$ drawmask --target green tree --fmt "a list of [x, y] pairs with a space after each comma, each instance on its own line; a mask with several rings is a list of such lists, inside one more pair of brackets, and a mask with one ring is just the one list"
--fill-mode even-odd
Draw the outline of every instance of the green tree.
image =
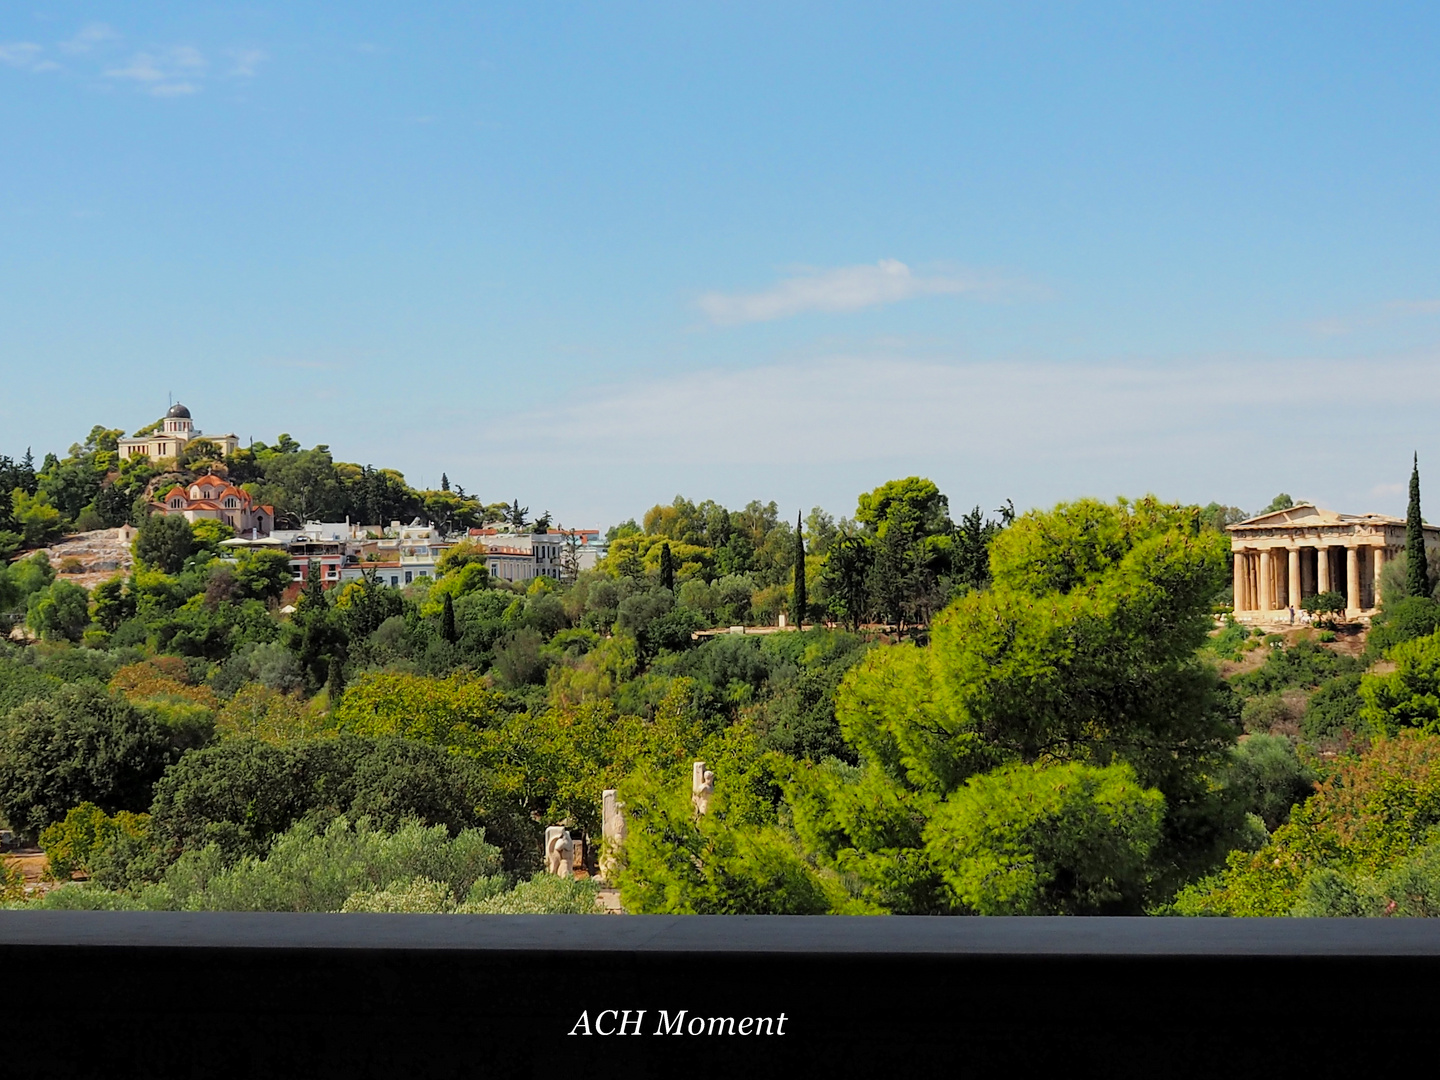
[[48, 493], [42, 491], [32, 494], [19, 487], [11, 492], [11, 508], [10, 515], [23, 539], [24, 546], [30, 548], [44, 546], [58, 539], [65, 527], [62, 512], [52, 505]]
[[28, 602], [27, 624], [48, 640], [78, 642], [90, 624], [89, 596], [84, 588], [63, 580], [56, 580], [44, 589], [31, 595]]
[[1214, 801], [1215, 777], [1224, 774], [1235, 730], [1220, 703], [1218, 678], [1196, 655], [1208, 635], [1210, 601], [1224, 580], [1225, 538], [1197, 528], [1189, 510], [1148, 499], [1114, 504], [1085, 500], [1021, 516], [991, 544], [992, 588], [957, 599], [932, 625], [930, 647], [890, 646], [874, 649], [847, 675], [837, 696], [837, 717], [846, 740], [866, 763], [872, 788], [894, 785], [895, 793], [879, 803], [896, 808], [885, 829], [869, 827], [857, 810], [853, 833], [831, 784], [800, 792], [811, 837], [827, 834], [834, 861], [862, 877], [869, 892], [928, 911], [927, 872], [914, 832], [941, 800], [976, 775], [1006, 764], [1036, 765], [1072, 761], [1102, 769], [1122, 761], [1133, 768], [1140, 787], [1159, 789], [1169, 807], [1162, 836], [1150, 856], [1151, 888], [1160, 894], [1219, 855], [1231, 839], [1233, 811]]
[[447, 592], [443, 595], [442, 608], [441, 636], [445, 641], [453, 644], [458, 640], [452, 594]]
[[235, 568], [235, 580], [242, 597], [268, 602], [277, 600], [294, 578], [287, 553], [280, 551], [261, 551], [248, 551], [240, 557]]
[[747, 821], [732, 809], [719, 780], [707, 814], [697, 814], [691, 804], [687, 785], [660, 785], [652, 778], [642, 794], [641, 780], [626, 795], [627, 833], [618, 881], [626, 910], [638, 914], [823, 914], [846, 905], [845, 893], [831, 877], [828, 881], [804, 860], [793, 839], [774, 826]]
[[1140, 913], [1149, 868], [1148, 858], [1160, 842], [1165, 799], [1158, 791], [1140, 787], [1131, 768], [1121, 763], [1100, 769], [1072, 762], [1054, 766], [1014, 765], [971, 779], [936, 811], [925, 830], [927, 852], [955, 899], [977, 913], [1023, 915]]
[[194, 551], [194, 535], [190, 523], [181, 516], [155, 513], [151, 515], [138, 529], [133, 546], [135, 557], [144, 563], [168, 574], [177, 574], [183, 569], [185, 561]]
[[675, 568], [670, 546], [668, 542], [660, 544], [660, 554], [659, 571], [661, 587], [673, 593], [675, 585]]
[[1406, 560], [1408, 593], [1414, 597], [1431, 597], [1431, 591], [1426, 554], [1423, 518], [1421, 512], [1421, 500], [1417, 453], [1414, 458], [1409, 487], [1406, 534]]
[[333, 661], [343, 662], [348, 642], [344, 628], [344, 619], [332, 607], [325, 591], [319, 561], [310, 560], [304, 590], [298, 599], [289, 634], [289, 644], [296, 654], [313, 687], [318, 688], [330, 680]]
[[120, 810], [143, 811], [150, 801], [152, 787], [174, 755], [164, 727], [138, 709], [92, 685], [80, 684], [63, 688], [48, 699], [32, 701], [16, 708], [0, 722], [0, 811], [15, 828], [35, 835], [84, 801], [94, 802], [109, 814]]
[[1359, 718], [1375, 730], [1393, 734], [1403, 728], [1415, 727], [1431, 731], [1440, 730], [1440, 633], [1404, 641], [1390, 649], [1387, 657], [1396, 665], [1389, 674], [1368, 674], [1362, 677], [1359, 692], [1363, 704]]
[[828, 610], [837, 618], [850, 624], [851, 630], [857, 630], [868, 614], [867, 599], [867, 587], [872, 559], [870, 546], [863, 537], [852, 534], [842, 534], [832, 542], [821, 579], [829, 598]]
[[49, 825], [40, 835], [39, 844], [46, 854], [50, 874], [61, 881], [68, 881], [76, 872], [91, 878], [123, 833], [128, 840], [145, 842], [149, 839], [148, 816], [124, 811], [109, 816], [98, 806], [90, 802], [84, 802], [69, 811], [63, 820]]
[[[1361, 753], [1338, 758], [1332, 773], [1262, 846], [1232, 851], [1223, 870], [1186, 888], [1175, 898], [1174, 911], [1186, 915], [1281, 916], [1289, 914], [1362, 914], [1383, 912], [1392, 897], [1399, 907], [1409, 899], [1402, 889], [1380, 899], [1379, 911], [1370, 912], [1356, 894], [1372, 893], [1374, 883], [1403, 866], [1409, 856], [1421, 856], [1440, 822], [1440, 736], [1409, 729], [1394, 737], [1379, 737]], [[1335, 910], [1345, 894], [1351, 895], [1350, 911]]]

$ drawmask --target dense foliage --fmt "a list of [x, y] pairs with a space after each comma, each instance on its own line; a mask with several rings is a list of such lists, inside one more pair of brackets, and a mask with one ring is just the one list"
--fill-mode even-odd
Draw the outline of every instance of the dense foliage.
[[[595, 911], [594, 883], [537, 876], [544, 826], [561, 822], [581, 839], [592, 875], [603, 857], [630, 912], [1024, 914], [1429, 912], [1437, 907], [1429, 744], [1440, 725], [1440, 603], [1395, 584], [1364, 650], [1325, 630], [1261, 636], [1233, 620], [1217, 622], [1230, 582], [1224, 526], [1244, 516], [1232, 506], [1179, 507], [1148, 498], [950, 517], [949, 501], [930, 480], [904, 477], [862, 494], [849, 520], [815, 509], [792, 522], [758, 499], [737, 510], [680, 497], [612, 530], [600, 565], [514, 586], [491, 578], [477, 543], [451, 546], [428, 581], [392, 589], [370, 573], [336, 588], [295, 584], [283, 553], [227, 554], [225, 527], [145, 513], [157, 487], [216, 470], [293, 519], [344, 517], [380, 524], [421, 515], [445, 528], [530, 521], [520, 501], [486, 506], [446, 480], [438, 492], [413, 492], [397, 473], [342, 464], [285, 436], [221, 459], [201, 444], [174, 462], [117, 461], [114, 430], [98, 428], [64, 458], [0, 460], [0, 612], [17, 639], [0, 644], [0, 817], [46, 850], [58, 887], [28, 903], [55, 907], [430, 912]], [[135, 568], [85, 589], [38, 549], [68, 529], [136, 522]], [[628, 833], [618, 850], [601, 851], [600, 792], [619, 789]], [[690, 798], [693, 761], [715, 774], [705, 814]]]

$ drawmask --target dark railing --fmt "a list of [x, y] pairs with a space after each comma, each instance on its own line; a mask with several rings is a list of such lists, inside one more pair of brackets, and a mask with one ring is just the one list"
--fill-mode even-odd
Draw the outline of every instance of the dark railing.
[[6, 1075], [255, 1077], [706, 1076], [878, 1076], [1359, 1076], [1430, 1057], [1440, 989], [1440, 923], [1424, 920], [1256, 920], [323, 915], [0, 911], [0, 999], [9, 1030], [0, 1061]]

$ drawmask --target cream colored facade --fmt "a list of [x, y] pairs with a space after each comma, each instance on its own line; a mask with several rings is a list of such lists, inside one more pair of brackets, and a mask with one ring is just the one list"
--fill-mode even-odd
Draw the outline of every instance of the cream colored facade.
[[[1380, 578], [1386, 562], [1405, 550], [1406, 520], [1377, 514], [1353, 515], [1340, 514], [1306, 503], [1229, 526], [1234, 557], [1234, 609], [1237, 620], [1264, 621], [1277, 618], [1291, 606], [1299, 608], [1303, 598], [1333, 590], [1345, 596], [1347, 617], [1370, 615], [1379, 606]], [[1440, 526], [1424, 526], [1426, 551], [1440, 548]]]
[[183, 404], [177, 403], [169, 409], [159, 431], [141, 437], [126, 437], [118, 440], [118, 453], [122, 460], [137, 456], [146, 456], [155, 461], [178, 456], [188, 442], [198, 438], [208, 439], [220, 448], [222, 456], [228, 456], [239, 448], [239, 439], [235, 434], [207, 435], [194, 428], [190, 412]]

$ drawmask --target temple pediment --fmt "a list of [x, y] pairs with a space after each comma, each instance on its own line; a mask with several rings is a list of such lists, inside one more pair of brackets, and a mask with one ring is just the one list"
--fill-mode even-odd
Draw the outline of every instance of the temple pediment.
[[1283, 528], [1288, 526], [1301, 527], [1346, 526], [1360, 524], [1387, 525], [1404, 523], [1403, 519], [1377, 514], [1343, 514], [1306, 503], [1254, 517], [1227, 527], [1228, 531]]

